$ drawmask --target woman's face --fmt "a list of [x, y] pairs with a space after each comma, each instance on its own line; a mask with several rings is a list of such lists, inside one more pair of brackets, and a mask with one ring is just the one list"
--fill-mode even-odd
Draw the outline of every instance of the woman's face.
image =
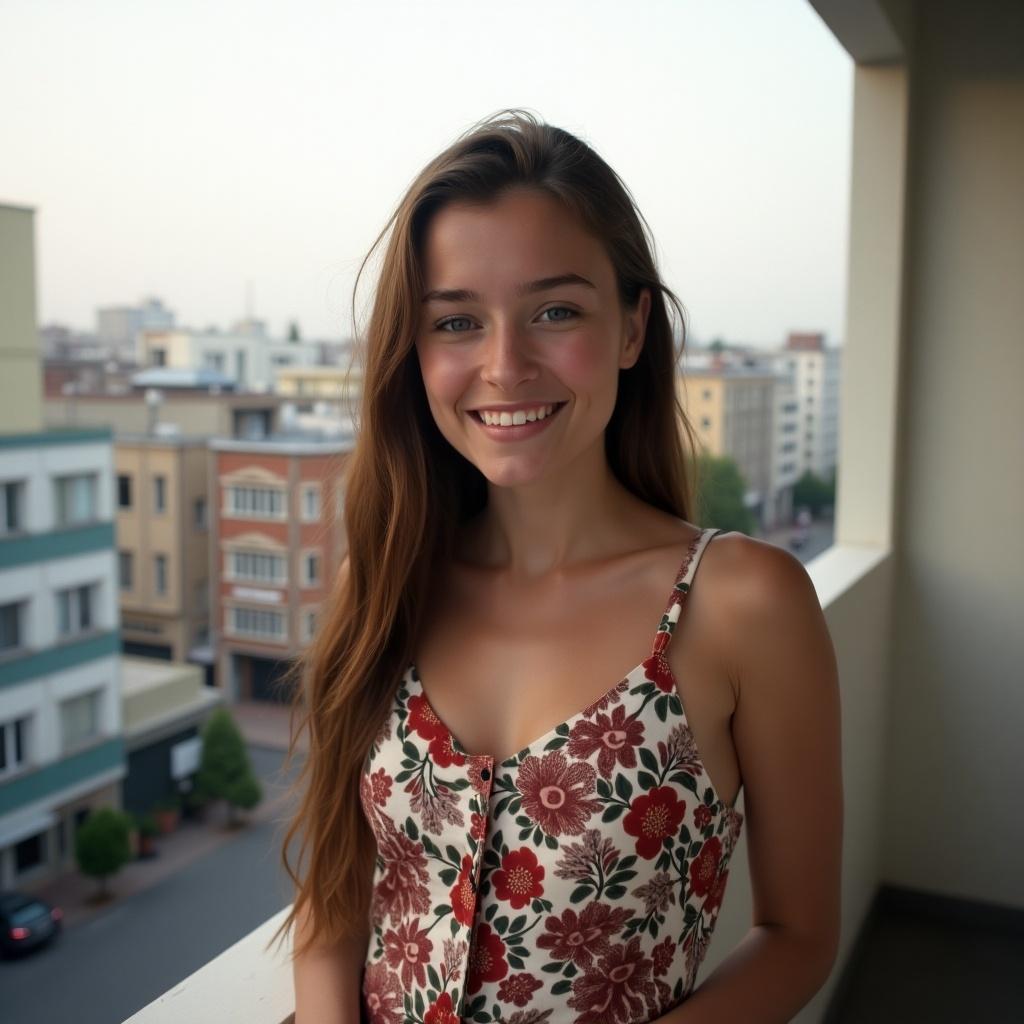
[[[600, 442], [615, 405], [619, 369], [634, 365], [642, 344], [651, 297], [645, 288], [635, 311], [621, 308], [613, 267], [602, 243], [587, 232], [573, 214], [548, 194], [518, 189], [488, 204], [450, 203], [433, 216], [425, 234], [423, 251], [425, 289], [415, 343], [430, 409], [443, 436], [493, 484], [505, 487], [528, 483], [561, 472], [583, 452]], [[490, 411], [529, 416], [524, 425], [487, 425], [480, 411]], [[533, 421], [533, 410], [556, 405], [551, 417]]]

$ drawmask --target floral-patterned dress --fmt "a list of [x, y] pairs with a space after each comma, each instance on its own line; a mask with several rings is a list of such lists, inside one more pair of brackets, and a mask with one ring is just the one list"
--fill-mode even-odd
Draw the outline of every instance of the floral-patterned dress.
[[362, 778], [361, 803], [377, 841], [369, 943], [363, 977], [363, 1019], [374, 1024], [459, 1024], [464, 1021], [516, 1024], [635, 1024], [654, 1020], [687, 998], [705, 955], [725, 891], [730, 857], [741, 832], [743, 815], [721, 799], [705, 773], [665, 653], [703, 551], [718, 530], [704, 529], [690, 544], [655, 634], [651, 654], [596, 701], [504, 761], [466, 751], [433, 711], [413, 664], [402, 677], [392, 712], [369, 752]]

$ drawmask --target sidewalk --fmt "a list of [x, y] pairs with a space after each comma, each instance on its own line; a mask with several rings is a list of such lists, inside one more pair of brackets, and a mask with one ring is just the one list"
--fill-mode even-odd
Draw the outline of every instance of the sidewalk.
[[[156, 885], [225, 844], [244, 835], [254, 825], [269, 822], [281, 823], [286, 810], [287, 789], [281, 781], [261, 778], [265, 798], [250, 812], [236, 810], [236, 819], [244, 824], [232, 829], [226, 828], [227, 808], [221, 801], [209, 808], [203, 821], [182, 818], [174, 832], [155, 837], [156, 857], [130, 862], [108, 881], [107, 887], [113, 898], [101, 903], [93, 902], [100, 883], [74, 869], [32, 891], [39, 897], [62, 909], [64, 927], [74, 927], [120, 905], [131, 896]], [[280, 751], [282, 756], [288, 745], [288, 708], [259, 702], [233, 704], [229, 708], [248, 746]], [[298, 747], [296, 759], [304, 752], [305, 745]]]

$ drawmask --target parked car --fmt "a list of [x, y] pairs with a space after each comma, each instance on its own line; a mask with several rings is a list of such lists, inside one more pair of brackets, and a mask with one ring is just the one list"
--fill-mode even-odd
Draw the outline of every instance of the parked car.
[[37, 897], [16, 891], [2, 891], [0, 895], [0, 952], [7, 956], [40, 947], [53, 940], [61, 932], [63, 913], [59, 907], [52, 906]]
[[789, 544], [791, 548], [798, 549], [804, 546], [809, 536], [809, 530], [813, 520], [810, 511], [807, 507], [801, 507], [796, 514], [794, 521], [794, 525], [789, 537]]

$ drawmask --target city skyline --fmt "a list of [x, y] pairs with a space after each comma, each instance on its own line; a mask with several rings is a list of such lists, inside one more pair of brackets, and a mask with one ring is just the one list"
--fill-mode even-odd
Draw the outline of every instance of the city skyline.
[[[226, 328], [250, 312], [280, 336], [294, 319], [306, 338], [341, 338], [351, 333], [352, 285], [360, 262], [418, 169], [468, 125], [504, 106], [523, 106], [585, 138], [619, 171], [651, 227], [663, 278], [683, 299], [691, 338], [778, 346], [790, 330], [822, 330], [831, 345], [841, 341], [848, 204], [851, 63], [809, 5], [795, 1], [769, 5], [653, 2], [629, 22], [612, 3], [564, 3], [553, 12], [528, 2], [513, 24], [498, 11], [455, 2], [428, 11], [401, 1], [375, 7], [302, 2], [285, 17], [271, 4], [194, 4], [142, 10], [113, 0], [81, 10], [48, 3], [9, 3], [0, 15], [0, 37], [18, 42], [0, 63], [0, 86], [24, 99], [0, 112], [0, 129], [12, 144], [0, 176], [0, 201], [36, 208], [38, 322], [93, 331], [99, 307], [137, 304], [147, 295], [159, 295], [185, 326]], [[357, 300], [364, 307], [372, 282], [365, 274]]]

